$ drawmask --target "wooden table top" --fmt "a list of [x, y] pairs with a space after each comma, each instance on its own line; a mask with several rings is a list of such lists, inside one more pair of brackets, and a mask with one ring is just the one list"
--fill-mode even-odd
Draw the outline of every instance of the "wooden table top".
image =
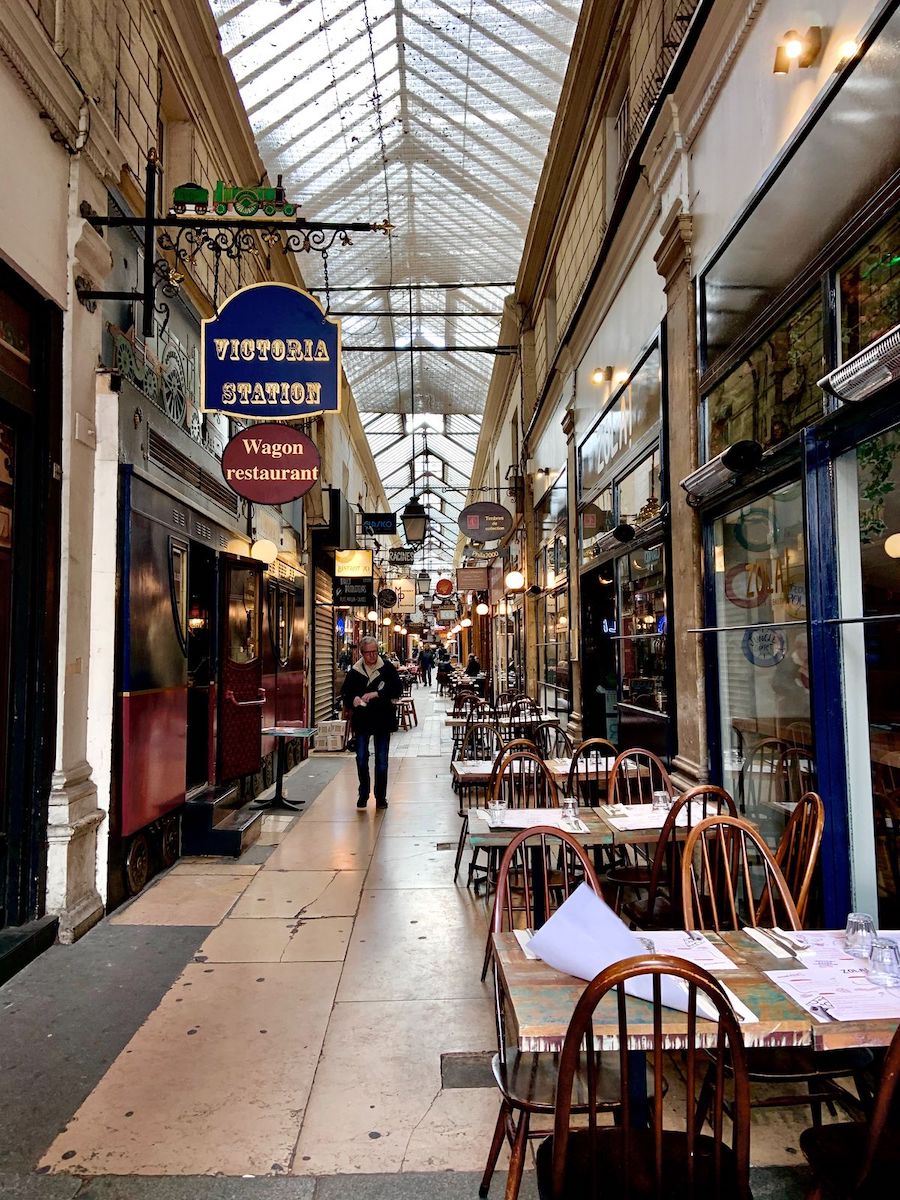
[[[812, 1045], [818, 1050], [829, 1050], [885, 1046], [889, 1044], [897, 1027], [897, 1021], [892, 1019], [881, 1020], [812, 1022]], [[754, 940], [741, 932], [727, 932], [722, 935], [732, 957], [756, 972], [794, 971], [805, 968], [806, 963], [796, 959], [776, 959]]]
[[[522, 830], [513, 828], [498, 830], [494, 829], [472, 809], [469, 813], [468, 840], [471, 846], [500, 847], [506, 846]], [[581, 809], [578, 816], [589, 827], [586, 833], [573, 833], [567, 830], [582, 846], [588, 847], [613, 844], [609, 828], [592, 809]], [[551, 809], [554, 814], [559, 815], [560, 809]]]
[[[515, 719], [505, 716], [478, 719], [471, 722], [472, 725], [483, 726], [511, 725], [520, 726], [526, 726], [542, 724], [555, 726], [559, 725], [559, 718], [542, 715]], [[463, 728], [470, 723], [467, 717], [446, 716], [444, 720], [444, 726], [448, 728]]]
[[[765, 972], [803, 968], [798, 960], [775, 959], [743, 933], [706, 934], [707, 938], [738, 965], [736, 971], [723, 972], [721, 979], [759, 1018], [758, 1022], [741, 1027], [747, 1047], [779, 1047], [812, 1046], [817, 1049], [841, 1049], [889, 1045], [898, 1022], [891, 1020], [839, 1021], [816, 1022], [808, 1012], [780, 990]], [[575, 1006], [587, 982], [557, 971], [540, 960], [527, 959], [513, 933], [492, 934], [496, 962], [508, 997], [509, 1030], [521, 1051], [559, 1051]], [[653, 1046], [652, 1007], [647, 1001], [627, 997], [627, 1005], [633, 1036], [629, 1036], [629, 1049], [646, 1050]], [[618, 1024], [615, 995], [611, 992], [599, 1005], [594, 1020], [596, 1049], [618, 1050]], [[674, 1009], [662, 1008], [662, 1026], [665, 1049], [685, 1049], [686, 1014]], [[699, 1019], [698, 1045], [714, 1046], [716, 1025]]]
[[[457, 781], [465, 785], [485, 785], [489, 782], [493, 763], [488, 760], [482, 761], [454, 761], [451, 765], [451, 771]], [[544, 762], [558, 787], [567, 783], [571, 762], [570, 757], [545, 758]], [[606, 775], [603, 770], [579, 770], [579, 777], [586, 780], [605, 781]], [[614, 760], [609, 758], [607, 772]]]

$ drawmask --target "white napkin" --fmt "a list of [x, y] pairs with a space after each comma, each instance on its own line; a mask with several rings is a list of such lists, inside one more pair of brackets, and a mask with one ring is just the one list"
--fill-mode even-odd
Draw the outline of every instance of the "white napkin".
[[[608, 966], [623, 959], [648, 953], [639, 939], [587, 884], [581, 884], [549, 919], [530, 941], [529, 948], [555, 969], [590, 981]], [[665, 975], [661, 977], [662, 1005], [684, 1012], [688, 1011], [688, 985], [679, 978]], [[648, 975], [631, 978], [624, 985], [625, 993], [652, 1002], [654, 980]], [[739, 1020], [748, 1023], [756, 1021], [757, 1017], [726, 989]], [[697, 1012], [711, 1020], [718, 1019], [713, 1003], [697, 992]]]

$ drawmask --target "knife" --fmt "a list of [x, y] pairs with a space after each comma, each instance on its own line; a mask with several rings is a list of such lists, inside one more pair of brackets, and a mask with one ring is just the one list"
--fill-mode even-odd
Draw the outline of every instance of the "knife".
[[761, 929], [752, 927], [744, 927], [743, 932], [754, 940], [770, 954], [777, 958], [797, 957], [796, 953], [788, 950], [766, 932], [764, 933]]
[[801, 948], [784, 933], [779, 929], [765, 929], [764, 936], [769, 938], [797, 959], [801, 959]]

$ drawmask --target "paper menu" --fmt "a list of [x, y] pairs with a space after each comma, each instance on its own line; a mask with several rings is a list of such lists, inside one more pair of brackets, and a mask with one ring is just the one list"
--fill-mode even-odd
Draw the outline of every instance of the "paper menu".
[[852, 966], [824, 967], [814, 965], [801, 970], [767, 972], [769, 979], [822, 1023], [831, 1019], [842, 1021], [874, 1019], [900, 1019], [900, 988], [888, 989], [871, 982], [865, 973], [865, 963], [851, 958]]
[[[628, 805], [603, 806], [603, 811], [607, 822], [622, 832], [648, 829], [659, 829], [664, 825], [669, 813], [655, 809], [649, 804], [632, 804]], [[691, 824], [695, 825], [704, 819], [704, 805], [695, 802], [691, 807]], [[675, 822], [677, 828], [686, 828], [688, 823], [688, 813], [683, 807], [677, 814]]]
[[588, 833], [590, 828], [579, 818], [570, 818], [562, 814], [560, 809], [506, 809], [499, 821], [493, 821], [487, 809], [479, 807], [474, 811], [480, 819], [490, 824], [492, 829], [507, 829], [514, 830], [525, 829], [543, 825], [569, 832]]
[[[533, 937], [528, 948], [555, 969], [585, 980], [591, 980], [608, 966], [623, 959], [648, 953], [638, 936], [628, 929], [616, 914], [585, 884], [581, 884]], [[684, 981], [672, 976], [663, 976], [661, 980], [661, 998], [664, 1006], [686, 1012], [688, 1007], [688, 987]], [[652, 1002], [653, 987], [652, 975], [631, 978], [624, 985], [625, 993]], [[729, 999], [742, 1022], [751, 1023], [758, 1019], [729, 991]], [[715, 1021], [718, 1015], [711, 1002], [698, 992], [697, 1011], [702, 1016]], [[661, 947], [656, 952], [666, 953]]]
[[739, 965], [724, 954], [721, 950], [701, 934], [692, 938], [687, 932], [676, 930], [663, 930], [639, 935], [639, 938], [653, 943], [653, 952], [683, 958], [715, 975], [722, 971], [737, 970]]

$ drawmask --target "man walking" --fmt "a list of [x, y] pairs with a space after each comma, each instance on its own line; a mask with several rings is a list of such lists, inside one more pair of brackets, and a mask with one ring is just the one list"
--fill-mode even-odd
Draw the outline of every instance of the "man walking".
[[420, 652], [418, 662], [420, 672], [424, 685], [431, 688], [432, 682], [432, 675], [433, 659], [432, 652], [429, 646], [424, 646]]
[[370, 792], [369, 739], [374, 736], [375, 756], [375, 772], [374, 789], [377, 809], [387, 809], [387, 786], [390, 737], [397, 727], [395, 701], [402, 696], [402, 683], [395, 667], [379, 655], [376, 638], [366, 637], [360, 641], [361, 656], [347, 673], [341, 692], [342, 703], [351, 711], [351, 727], [356, 739], [356, 753], [359, 788], [357, 807], [361, 809], [367, 806]]

